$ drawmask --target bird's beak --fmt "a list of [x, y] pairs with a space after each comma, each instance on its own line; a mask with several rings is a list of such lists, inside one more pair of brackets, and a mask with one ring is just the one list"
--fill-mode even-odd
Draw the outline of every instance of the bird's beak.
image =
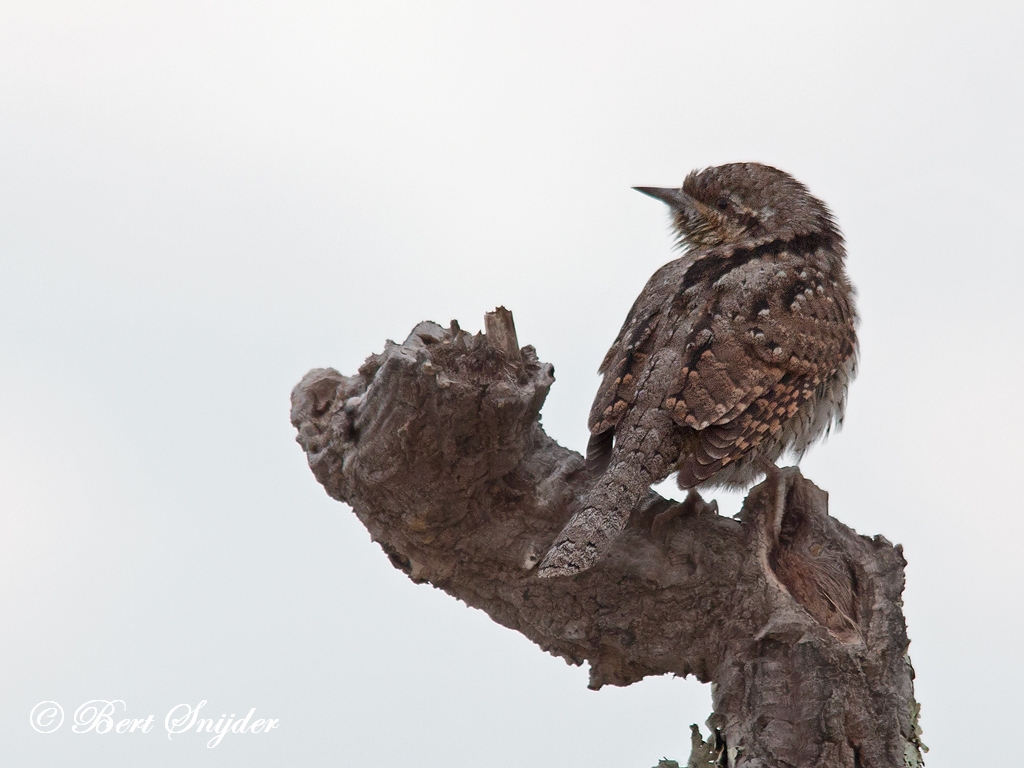
[[634, 187], [634, 189], [669, 205], [673, 212], [673, 220], [680, 233], [688, 240], [697, 230], [707, 227], [715, 222], [714, 212], [710, 210], [703, 204], [680, 188]]
[[660, 200], [673, 207], [684, 210], [692, 210], [694, 207], [694, 200], [680, 188], [632, 187], [637, 191], [654, 198]]

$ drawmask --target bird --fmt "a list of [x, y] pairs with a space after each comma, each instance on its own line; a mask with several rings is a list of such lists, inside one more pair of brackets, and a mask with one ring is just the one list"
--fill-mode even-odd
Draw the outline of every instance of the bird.
[[603, 376], [590, 413], [586, 467], [593, 481], [537, 569], [540, 577], [570, 576], [588, 570], [612, 545], [651, 486], [674, 474], [691, 505], [700, 489], [749, 487], [788, 451], [799, 459], [811, 444], [842, 425], [849, 385], [856, 372], [858, 348], [855, 291], [846, 271], [844, 239], [829, 208], [790, 174], [768, 165], [745, 161], [694, 170], [679, 188], [633, 188], [668, 205], [681, 256], [657, 270], [640, 293], [598, 371]]

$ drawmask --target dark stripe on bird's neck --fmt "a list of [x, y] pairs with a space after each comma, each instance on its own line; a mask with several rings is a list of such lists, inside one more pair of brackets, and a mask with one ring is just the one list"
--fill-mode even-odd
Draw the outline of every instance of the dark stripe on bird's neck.
[[695, 261], [687, 270], [683, 277], [682, 292], [698, 284], [712, 285], [729, 273], [755, 259], [769, 257], [783, 252], [812, 253], [823, 247], [835, 249], [837, 245], [837, 237], [829, 233], [815, 233], [806, 235], [800, 235], [788, 240], [776, 240], [747, 248], [741, 248], [728, 252], [723, 252], [713, 249]]

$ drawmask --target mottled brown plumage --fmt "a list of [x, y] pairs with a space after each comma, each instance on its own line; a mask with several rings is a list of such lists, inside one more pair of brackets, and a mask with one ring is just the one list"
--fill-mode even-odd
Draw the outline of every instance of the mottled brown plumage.
[[689, 174], [681, 189], [638, 189], [669, 204], [684, 254], [657, 271], [638, 297], [599, 370], [604, 376], [591, 412], [587, 465], [598, 478], [582, 509], [567, 524], [540, 567], [540, 576], [565, 575], [585, 570], [608, 548], [650, 485], [676, 472], [680, 487], [746, 486], [762, 473], [760, 467], [791, 449], [798, 456], [834, 425], [841, 424], [848, 384], [854, 373], [857, 347], [852, 287], [845, 273], [843, 240], [826, 206], [787, 173], [756, 163], [734, 163]]

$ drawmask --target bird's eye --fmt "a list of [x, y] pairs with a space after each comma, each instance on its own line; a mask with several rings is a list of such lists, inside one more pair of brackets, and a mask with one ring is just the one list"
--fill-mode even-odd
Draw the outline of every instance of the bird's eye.
[[729, 208], [730, 202], [728, 198], [723, 196], [716, 201], [716, 205], [717, 209], [721, 211], [725, 211]]

